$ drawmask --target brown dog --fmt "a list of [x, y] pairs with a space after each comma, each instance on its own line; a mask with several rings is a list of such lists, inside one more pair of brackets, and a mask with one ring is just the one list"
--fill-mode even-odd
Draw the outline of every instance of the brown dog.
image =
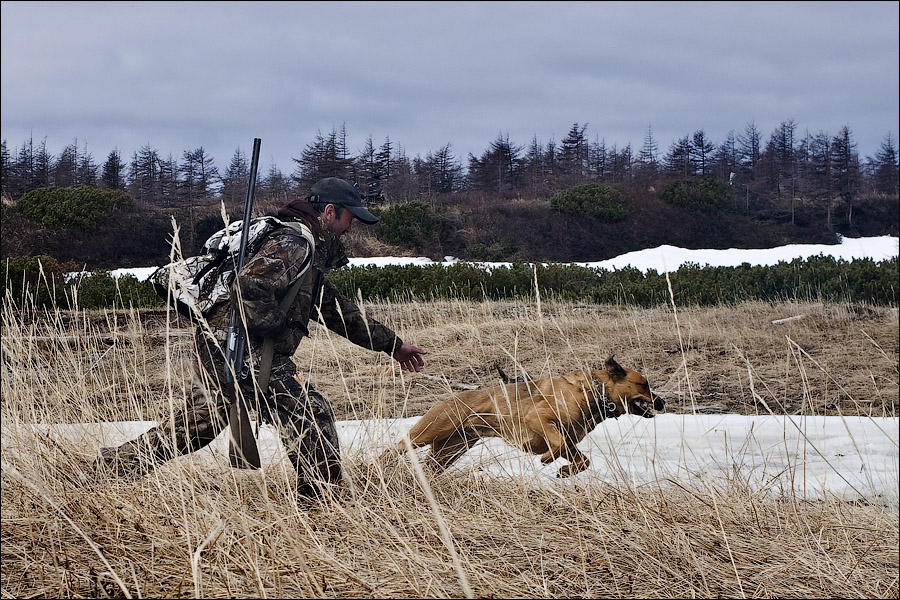
[[[617, 418], [626, 413], [649, 418], [664, 407], [664, 401], [651, 392], [645, 377], [638, 372], [621, 367], [611, 356], [606, 362], [604, 370], [577, 371], [558, 378], [511, 382], [498, 387], [460, 392], [436, 404], [412, 427], [408, 435], [413, 448], [431, 444], [430, 465], [438, 472], [449, 466], [482, 438], [501, 437], [511, 444], [535, 454], [541, 454], [541, 463], [548, 464], [561, 456], [570, 462], [559, 469], [558, 476], [565, 477], [583, 471], [589, 464], [589, 459], [575, 447], [598, 423], [609, 417]], [[382, 458], [406, 451], [406, 442], [402, 441], [382, 455]]]

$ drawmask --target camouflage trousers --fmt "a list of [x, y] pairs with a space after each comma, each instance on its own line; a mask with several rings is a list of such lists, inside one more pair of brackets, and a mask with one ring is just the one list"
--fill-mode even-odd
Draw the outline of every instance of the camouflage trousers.
[[[224, 346], [224, 332], [218, 331], [211, 337], [198, 330], [195, 336], [196, 357], [192, 364], [190, 389], [186, 391], [186, 405], [137, 438], [116, 447], [101, 449], [97, 469], [114, 469], [120, 476], [145, 474], [165, 461], [196, 451], [208, 445], [228, 426], [229, 409], [235, 397], [235, 386], [224, 382], [225, 360], [221, 350]], [[274, 354], [269, 387], [265, 394], [254, 394], [251, 378], [242, 379], [240, 389], [248, 406], [257, 410], [258, 420], [275, 426], [287, 455], [298, 475], [298, 491], [303, 495], [312, 497], [320, 495], [324, 486], [338, 483], [341, 476], [339, 444], [333, 411], [327, 400], [309, 384], [301, 384], [295, 376], [296, 366], [287, 355]], [[251, 351], [255, 364], [245, 363], [243, 371], [247, 373], [258, 366], [258, 353]]]

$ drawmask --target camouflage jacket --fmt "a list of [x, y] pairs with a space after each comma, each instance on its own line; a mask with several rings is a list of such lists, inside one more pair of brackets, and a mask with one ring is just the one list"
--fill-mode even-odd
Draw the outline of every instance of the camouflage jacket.
[[[260, 348], [265, 337], [274, 337], [274, 353], [289, 356], [293, 355], [303, 338], [308, 335], [308, 324], [311, 319], [320, 319], [331, 330], [362, 347], [391, 355], [403, 343], [393, 331], [373, 318], [364, 315], [356, 304], [341, 294], [324, 276], [328, 271], [349, 264], [341, 241], [322, 229], [314, 217], [300, 219], [312, 230], [317, 241], [314, 256], [309, 267], [301, 278], [302, 282], [296, 298], [286, 311], [280, 309], [279, 304], [293, 282], [310, 249], [302, 236], [288, 228], [279, 229], [271, 233], [255, 255], [245, 263], [235, 280], [235, 286], [239, 285], [249, 342], [256, 348]], [[208, 320], [215, 329], [227, 330], [236, 291], [233, 287], [230, 301], [220, 304]]]

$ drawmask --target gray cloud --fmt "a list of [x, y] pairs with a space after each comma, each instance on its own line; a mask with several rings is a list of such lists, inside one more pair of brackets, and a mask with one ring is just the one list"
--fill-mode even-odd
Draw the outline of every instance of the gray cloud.
[[801, 131], [833, 133], [849, 124], [863, 156], [874, 154], [885, 134], [898, 135], [900, 22], [897, 2], [775, 3], [458, 2], [192, 3], [2, 2], [2, 95], [2, 136], [13, 149], [33, 134], [56, 153], [76, 137], [101, 161], [114, 147], [129, 155], [146, 143], [175, 157], [202, 144], [223, 169], [237, 147], [247, 152], [254, 137], [261, 137], [264, 167], [271, 159], [286, 173], [315, 134], [346, 125], [351, 150], [361, 149], [370, 134], [378, 145], [387, 137], [413, 157], [450, 143], [456, 157], [482, 153], [501, 132], [520, 145], [562, 139], [573, 123], [587, 123], [590, 138], [639, 149], [650, 125], [662, 153], [676, 139], [702, 128], [717, 143], [753, 120], [766, 137], [784, 120], [794, 119]]

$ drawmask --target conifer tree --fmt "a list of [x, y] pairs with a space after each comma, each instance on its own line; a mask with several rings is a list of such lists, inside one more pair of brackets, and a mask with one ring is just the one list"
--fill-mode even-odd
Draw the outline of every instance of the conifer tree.
[[226, 204], [234, 204], [239, 203], [245, 198], [250, 175], [250, 165], [244, 152], [238, 147], [234, 153], [231, 160], [222, 178], [222, 197]]
[[102, 168], [101, 183], [105, 188], [114, 190], [123, 189], [124, 185], [124, 174], [126, 166], [122, 161], [120, 151], [114, 148], [109, 154]]
[[645, 133], [643, 145], [638, 155], [636, 167], [636, 177], [642, 181], [652, 181], [657, 177], [659, 168], [658, 153], [658, 145], [653, 135], [652, 126], [649, 124]]
[[875, 187], [878, 192], [897, 196], [898, 192], [898, 180], [900, 180], [900, 174], [898, 174], [898, 151], [894, 140], [889, 132], [883, 140], [875, 158], [874, 165], [874, 171]]

